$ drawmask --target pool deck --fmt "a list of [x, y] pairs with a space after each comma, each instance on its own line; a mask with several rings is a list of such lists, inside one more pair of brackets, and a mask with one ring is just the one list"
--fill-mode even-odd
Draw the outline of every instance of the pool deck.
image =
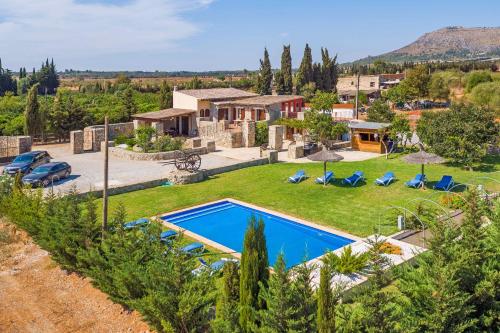
[[[230, 198], [227, 198], [209, 202], [163, 214], [154, 218], [159, 218], [161, 223], [168, 228], [182, 233], [207, 245], [220, 251], [224, 254], [229, 254], [241, 260], [241, 253], [227, 247], [162, 219], [160, 217], [183, 212], [213, 204], [227, 201], [251, 208], [314, 228], [347, 238], [351, 239], [355, 242], [332, 251], [339, 256], [346, 246], [351, 246], [353, 253], [356, 254], [367, 252], [370, 247], [369, 242], [375, 238], [375, 234], [364, 239], [337, 229], [322, 225], [317, 224], [258, 206]], [[395, 239], [390, 236], [379, 236], [379, 239], [401, 248], [401, 255], [389, 254], [382, 255], [389, 260], [389, 264], [387, 268], [401, 264], [412, 259], [419, 254], [427, 250], [424, 248]], [[347, 290], [357, 285], [365, 283], [368, 279], [368, 275], [361, 272], [352, 274], [335, 274], [332, 280], [332, 284], [340, 285]], [[308, 261], [306, 265], [314, 266], [312, 277], [312, 287], [316, 289], [319, 285], [320, 268], [323, 264], [321, 260], [323, 256], [319, 256]]]

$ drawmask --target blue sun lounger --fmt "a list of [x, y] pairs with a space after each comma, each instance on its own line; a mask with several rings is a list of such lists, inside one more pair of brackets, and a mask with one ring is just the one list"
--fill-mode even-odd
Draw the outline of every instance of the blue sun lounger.
[[160, 235], [160, 241], [163, 242], [170, 242], [172, 238], [176, 236], [177, 234], [177, 232], [173, 230], [169, 230], [162, 232]]
[[361, 171], [355, 171], [353, 175], [345, 179], [341, 182], [345, 184], [345, 183], [350, 184], [353, 188], [360, 180], [364, 180], [364, 173]]
[[304, 170], [298, 170], [295, 175], [289, 177], [288, 180], [289, 182], [294, 183], [298, 183], [300, 182], [306, 178], [306, 175]]
[[199, 253], [203, 252], [204, 248], [204, 246], [203, 244], [198, 242], [194, 242], [180, 249], [181, 251], [188, 254], [192, 254], [197, 252]]
[[150, 222], [150, 220], [146, 218], [141, 218], [134, 221], [130, 222], [124, 224], [123, 227], [125, 230], [129, 230], [138, 227], [143, 227], [149, 224]]
[[331, 182], [332, 181], [334, 177], [334, 173], [331, 171], [327, 171], [326, 174], [326, 178], [325, 175], [324, 175], [320, 177], [316, 178], [315, 182], [318, 184], [322, 184]]
[[386, 172], [382, 177], [378, 178], [375, 180], [375, 184], [379, 185], [388, 186], [395, 178], [395, 176], [393, 172]]
[[231, 261], [232, 262], [238, 262], [238, 260], [234, 259], [223, 258], [210, 264], [209, 264], [204, 260], [202, 258], [198, 258], [198, 261], [199, 259], [201, 265], [197, 268], [192, 271], [193, 275], [198, 275], [202, 273], [202, 271], [207, 270], [209, 270], [211, 274], [215, 273], [221, 270], [227, 262]]
[[434, 189], [438, 189], [442, 190], [447, 191], [454, 185], [454, 182], [452, 176], [446, 175], [442, 177], [442, 178], [434, 187]]
[[406, 186], [416, 188], [423, 187], [424, 185], [425, 180], [425, 176], [421, 174], [417, 174], [415, 178], [405, 183]]

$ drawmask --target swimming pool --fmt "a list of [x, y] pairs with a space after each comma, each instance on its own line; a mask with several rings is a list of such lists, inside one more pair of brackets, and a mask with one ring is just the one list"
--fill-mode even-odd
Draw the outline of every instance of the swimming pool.
[[226, 200], [170, 214], [163, 215], [161, 219], [213, 241], [238, 252], [242, 252], [244, 236], [249, 218], [253, 215], [264, 220], [269, 261], [272, 266], [280, 252], [284, 251], [287, 267], [291, 267], [302, 262], [306, 256], [308, 260], [321, 256], [328, 250], [335, 250], [354, 242], [354, 240], [322, 230], [242, 204]]

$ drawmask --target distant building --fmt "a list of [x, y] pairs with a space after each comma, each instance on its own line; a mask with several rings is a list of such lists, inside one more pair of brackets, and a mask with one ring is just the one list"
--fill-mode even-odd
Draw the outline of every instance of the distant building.
[[[378, 75], [364, 75], [360, 76], [359, 87], [359, 91], [365, 94], [372, 99], [380, 97], [380, 91], [386, 89], [390, 88], [400, 83], [404, 78], [404, 74], [382, 74]], [[351, 76], [347, 77], [339, 77], [337, 84], [337, 93], [341, 102], [347, 102], [352, 100], [356, 97], [357, 83], [357, 76]]]

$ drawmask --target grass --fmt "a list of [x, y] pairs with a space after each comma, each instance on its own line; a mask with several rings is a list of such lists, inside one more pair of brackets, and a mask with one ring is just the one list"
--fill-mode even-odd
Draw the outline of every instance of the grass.
[[[368, 236], [376, 230], [386, 234], [396, 231], [396, 222], [387, 220], [388, 207], [392, 205], [414, 208], [415, 202], [408, 204], [410, 200], [423, 197], [438, 201], [443, 194], [432, 189], [422, 190], [408, 188], [403, 184], [420, 172], [420, 165], [408, 165], [397, 156], [387, 160], [382, 157], [360, 162], [343, 162], [328, 164], [328, 168], [334, 171], [336, 179], [334, 183], [325, 187], [314, 183], [314, 178], [322, 174], [322, 163], [295, 164], [283, 163], [247, 168], [219, 175], [200, 183], [167, 187], [160, 187], [127, 193], [110, 197], [110, 207], [114, 208], [119, 201], [124, 203], [130, 218], [152, 216], [187, 207], [228, 197], [257, 205], [316, 223], [333, 227], [358, 236]], [[499, 157], [493, 157], [476, 171], [468, 171], [452, 165], [428, 165], [426, 171], [429, 189], [444, 175], [452, 175], [457, 183], [483, 184], [486, 189], [493, 191], [500, 191]], [[341, 179], [349, 176], [356, 170], [364, 171], [367, 182], [353, 187], [341, 185]], [[387, 187], [375, 186], [373, 181], [389, 170], [395, 172], [398, 181]], [[295, 173], [298, 169], [304, 169], [310, 178], [299, 184], [288, 184], [286, 178]]]

